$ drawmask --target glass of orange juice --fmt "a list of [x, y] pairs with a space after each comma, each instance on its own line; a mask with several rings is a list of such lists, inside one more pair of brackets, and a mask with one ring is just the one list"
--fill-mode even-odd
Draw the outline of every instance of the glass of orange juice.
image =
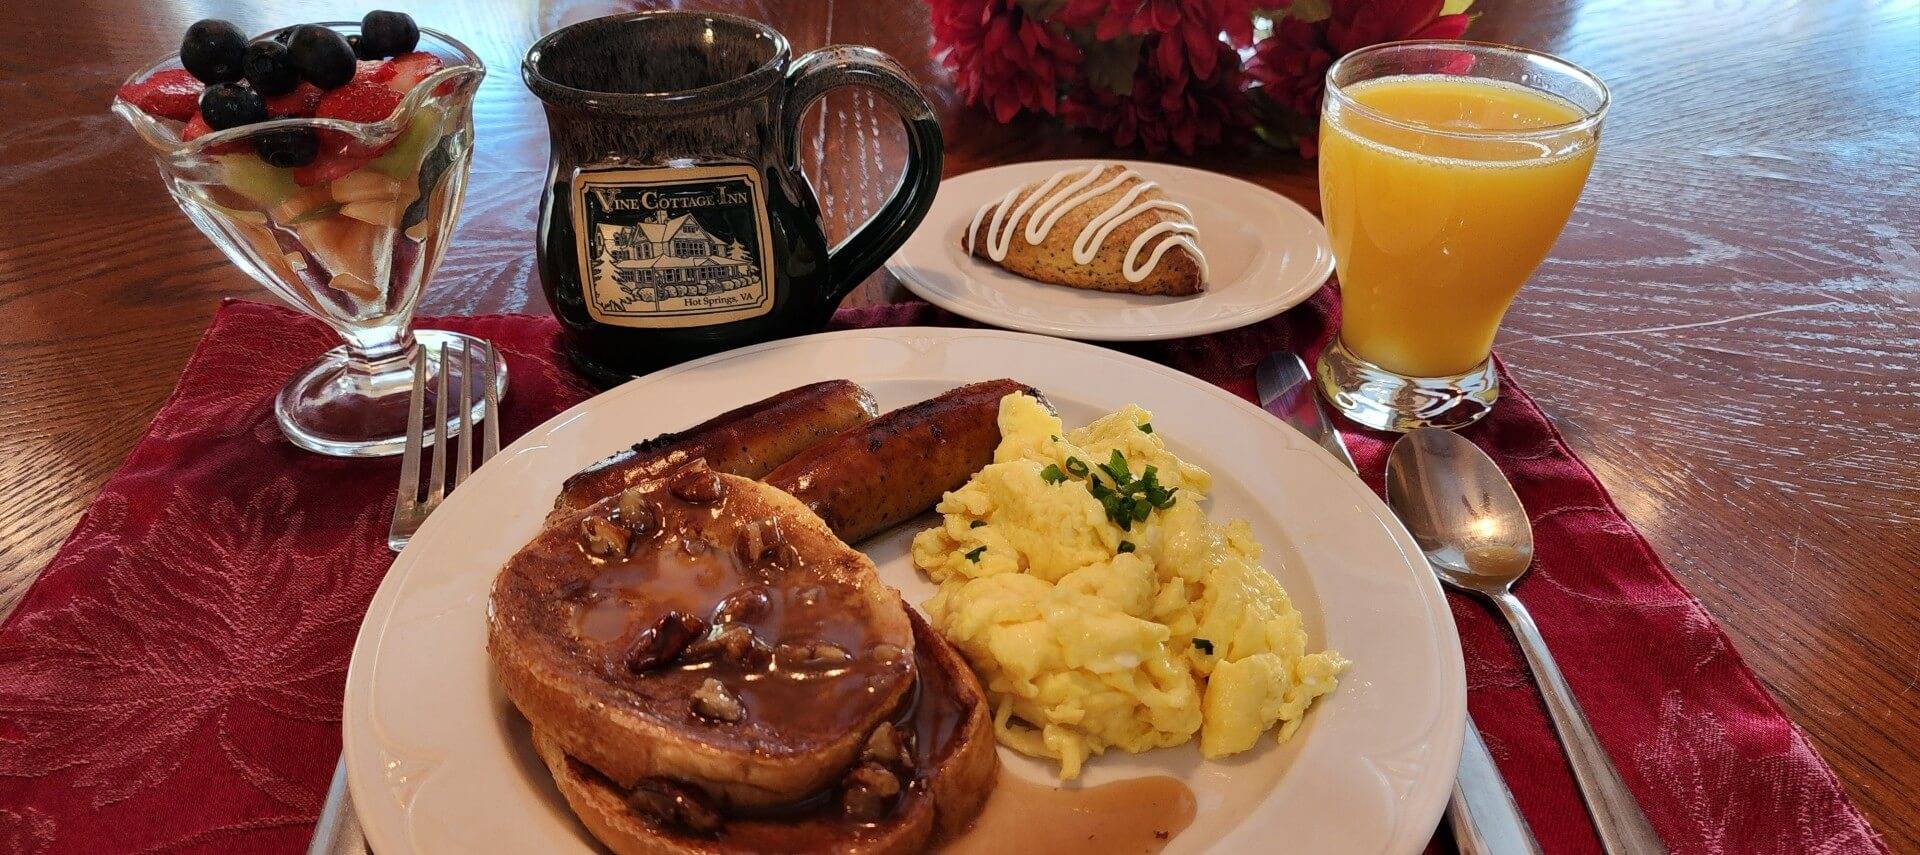
[[1591, 167], [1610, 96], [1604, 84], [1590, 73], [1552, 56], [1509, 46], [1455, 41], [1409, 41], [1372, 46], [1341, 57], [1328, 71], [1319, 141], [1319, 169], [1323, 216], [1334, 243], [1343, 314], [1339, 338], [1323, 355], [1315, 371], [1322, 395], [1358, 424], [1401, 432], [1424, 426], [1462, 427], [1487, 414], [1499, 395], [1490, 354], [1499, 323], [1518, 291], [1548, 253], [1574, 208]]

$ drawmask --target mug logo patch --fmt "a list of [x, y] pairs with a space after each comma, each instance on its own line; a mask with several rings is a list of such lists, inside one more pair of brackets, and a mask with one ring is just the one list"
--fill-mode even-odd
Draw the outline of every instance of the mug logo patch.
[[572, 178], [572, 209], [582, 282], [590, 316], [603, 323], [634, 327], [702, 326], [760, 316], [771, 310], [774, 296], [769, 266], [771, 251], [764, 197], [759, 174], [749, 165], [678, 168], [581, 170]]

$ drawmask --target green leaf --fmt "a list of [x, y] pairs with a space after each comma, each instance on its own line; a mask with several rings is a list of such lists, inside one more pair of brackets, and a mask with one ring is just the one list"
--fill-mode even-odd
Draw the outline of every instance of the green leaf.
[[1287, 11], [1287, 16], [1309, 23], [1325, 20], [1331, 16], [1331, 5], [1330, 0], [1293, 0]]
[[1083, 68], [1091, 85], [1121, 95], [1129, 95], [1141, 56], [1141, 38], [1136, 36], [1123, 36], [1105, 41], [1095, 39], [1089, 34], [1085, 39], [1076, 39], [1084, 54]]
[[1443, 16], [1463, 13], [1473, 5], [1474, 0], [1446, 0], [1440, 14]]
[[1205, 638], [1196, 637], [1192, 640], [1192, 644], [1204, 654], [1210, 656], [1214, 654], [1214, 645], [1210, 640]]
[[986, 550], [987, 546], [980, 546], [966, 553], [964, 557], [969, 561], [974, 563], [978, 563], [980, 557]]
[[1040, 476], [1044, 481], [1050, 484], [1057, 484], [1067, 480], [1067, 476], [1063, 473], [1058, 465], [1050, 464], [1041, 471]]
[[1085, 462], [1075, 457], [1069, 457], [1066, 462], [1065, 469], [1066, 472], [1076, 478], [1085, 478], [1089, 473], [1089, 468]]
[[1136, 548], [1134, 544], [1129, 541], [1123, 540], [1117, 545], [1116, 554], [1122, 554], [1133, 553]]
[[1049, 18], [1067, 4], [1068, 0], [1019, 0], [1019, 5], [1032, 17], [1045, 20]]
[[986, 521], [978, 520], [970, 521], [969, 529], [975, 529], [987, 525]]
[[1149, 422], [1143, 422], [1138, 427], [1139, 430], [1144, 433], [1150, 434], [1154, 433], [1152, 424]]

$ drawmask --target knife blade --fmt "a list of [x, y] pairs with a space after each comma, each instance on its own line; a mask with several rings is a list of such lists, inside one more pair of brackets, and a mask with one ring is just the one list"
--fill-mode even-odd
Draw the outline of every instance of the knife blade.
[[1299, 356], [1287, 351], [1277, 351], [1267, 356], [1256, 368], [1256, 388], [1261, 407], [1291, 425], [1331, 453], [1350, 470], [1357, 471], [1357, 467], [1320, 402], [1305, 363]]
[[[1538, 845], [1469, 713], [1466, 718], [1459, 766], [1446, 817], [1458, 850], [1469, 855], [1540, 855]], [[1262, 407], [1320, 445], [1353, 472], [1358, 469], [1315, 390], [1310, 371], [1300, 357], [1286, 350], [1269, 354], [1256, 368], [1256, 390]]]

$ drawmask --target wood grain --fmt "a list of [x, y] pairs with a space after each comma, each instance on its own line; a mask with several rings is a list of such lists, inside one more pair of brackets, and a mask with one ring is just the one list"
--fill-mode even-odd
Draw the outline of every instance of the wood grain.
[[[1616, 0], [1481, 0], [1471, 36], [1547, 49], [1589, 67], [1611, 83], [1617, 100], [1588, 191], [1559, 245], [1510, 316], [1499, 346], [1509, 364], [1683, 581], [1722, 622], [1743, 655], [1810, 735], [1895, 852], [1920, 850], [1911, 782], [1920, 777], [1920, 505], [1920, 468], [1912, 448], [1920, 420], [1920, 221], [1920, 6], [1893, 0], [1749, 0], [1656, 4]], [[176, 4], [90, 0], [15, 4], [0, 27], [10, 45], [0, 82], [0, 197], [9, 216], [0, 244], [0, 615], [11, 607], [159, 406], [221, 296], [264, 298], [174, 209], [131, 135], [104, 108], [127, 71], [171, 49], [192, 18], [220, 15], [251, 31], [297, 19], [358, 18], [366, 4]], [[461, 231], [426, 299], [425, 312], [545, 311], [532, 262], [534, 209], [545, 159], [543, 118], [517, 77], [519, 56], [541, 32], [623, 6], [593, 2], [517, 3], [405, 3], [424, 23], [460, 34], [491, 67], [477, 107], [478, 145]], [[776, 23], [801, 51], [832, 42], [872, 44], [904, 62], [944, 110], [950, 174], [1010, 161], [1110, 153], [1102, 140], [1039, 124], [1004, 127], [960, 106], [927, 52], [926, 12], [918, 3], [740, 0], [707, 4]], [[892, 189], [902, 138], [889, 114], [860, 92], [829, 96], [808, 126], [806, 163], [838, 238]], [[1314, 206], [1312, 166], [1269, 151], [1214, 152], [1191, 161], [1258, 182]], [[901, 299], [898, 284], [878, 275], [851, 302]]]

